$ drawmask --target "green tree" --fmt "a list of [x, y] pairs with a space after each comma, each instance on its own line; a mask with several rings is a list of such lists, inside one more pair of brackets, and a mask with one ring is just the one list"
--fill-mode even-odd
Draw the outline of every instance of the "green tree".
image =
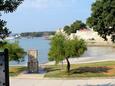
[[[0, 48], [7, 48], [9, 50], [9, 54], [10, 60], [14, 60], [19, 62], [24, 56], [25, 54], [24, 50], [17, 44], [19, 43], [8, 43], [3, 41], [5, 37], [6, 39], [7, 35], [8, 37], [10, 33], [11, 33], [7, 27], [6, 28], [6, 23], [8, 23], [0, 18], [0, 34], [0, 39], [2, 39], [2, 41], [0, 41]], [[24, 0], [0, 0], [0, 17], [2, 16], [2, 13], [10, 13], [14, 12], [17, 8], [23, 1]]]
[[[2, 14], [1, 13], [5, 12], [3, 13], [9, 13], [10, 11], [10, 13], [14, 12], [17, 8], [22, 2], [24, 0], [0, 0], [0, 17]], [[0, 20], [0, 38], [3, 39], [8, 36], [9, 36], [10, 32], [11, 33], [7, 27], [6, 26], [6, 21], [5, 21], [1, 19]]]
[[6, 26], [6, 22], [5, 21], [0, 19], [0, 38], [3, 39], [7, 37], [7, 35], [8, 37], [10, 33], [11, 33]]
[[0, 47], [3, 49], [7, 48], [9, 52], [9, 60], [11, 61], [15, 61], [19, 62], [24, 60], [24, 55], [25, 57], [26, 53], [23, 48], [20, 47], [18, 42], [10, 43], [6, 42], [8, 43], [4, 42], [5, 43], [7, 43]]
[[51, 44], [50, 42], [51, 47], [49, 53], [48, 52], [49, 58], [47, 58], [51, 61], [55, 60], [57, 65], [60, 61], [64, 60], [64, 44], [65, 40], [64, 42], [65, 38], [64, 36], [60, 34], [56, 34], [51, 40]]
[[56, 62], [57, 63], [58, 63], [63, 60], [66, 59], [67, 63], [67, 71], [69, 74], [70, 70], [70, 65], [69, 58], [72, 57], [73, 58], [74, 57], [78, 57], [84, 53], [84, 52], [87, 48], [86, 47], [86, 42], [85, 44], [84, 40], [80, 39], [80, 40], [76, 38], [71, 40], [70, 39], [66, 39], [62, 34], [57, 34], [52, 38], [51, 43], [51, 47], [49, 53], [49, 60], [55, 60]]
[[63, 28], [65, 32], [69, 35], [70, 35], [72, 31], [70, 30], [72, 30], [71, 27], [66, 25], [67, 26], [63, 26], [65, 27]]
[[79, 20], [74, 21], [76, 22], [72, 22], [74, 23], [69, 26], [65, 26], [64, 29], [64, 31], [69, 35], [72, 33], [76, 33], [77, 29], [78, 30], [86, 28], [84, 29], [88, 28], [86, 26], [86, 24]]
[[74, 22], [71, 26], [72, 30], [73, 28], [73, 33], [77, 32], [75, 31], [78, 30], [86, 28], [86, 23], [85, 25], [82, 21], [78, 20]]
[[91, 11], [92, 9], [91, 18], [90, 16], [87, 20], [87, 25], [92, 28], [95, 30], [93, 31], [97, 31], [99, 35], [107, 41], [107, 39], [108, 41], [107, 36], [111, 36], [112, 41], [115, 42], [115, 0], [96, 0], [96, 2], [92, 4], [92, 8]]

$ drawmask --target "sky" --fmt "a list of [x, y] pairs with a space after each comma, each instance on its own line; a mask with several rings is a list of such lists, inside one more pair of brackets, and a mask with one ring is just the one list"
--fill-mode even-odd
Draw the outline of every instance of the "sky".
[[7, 21], [7, 26], [12, 32], [13, 33], [30, 32], [50, 31], [55, 31], [60, 28], [62, 28], [66, 25], [70, 25], [71, 24], [75, 21], [78, 20], [82, 20], [84, 23], [89, 16], [90, 16], [91, 12], [91, 4], [95, 1], [93, 0], [24, 0], [24, 1], [18, 8], [15, 12], [6, 14], [2, 14], [2, 19], [3, 19]]

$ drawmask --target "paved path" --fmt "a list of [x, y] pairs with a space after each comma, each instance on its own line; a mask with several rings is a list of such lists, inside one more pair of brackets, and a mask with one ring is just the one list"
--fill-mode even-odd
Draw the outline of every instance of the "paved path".
[[74, 80], [55, 80], [49, 79], [51, 80], [47, 79], [40, 79], [32, 78], [34, 79], [30, 78], [26, 79], [28, 78], [23, 79], [25, 78], [10, 78], [10, 86], [115, 86], [115, 79], [88, 79], [90, 80], [86, 79]]
[[[87, 57], [73, 58], [69, 58], [69, 60], [71, 64], [75, 64], [88, 63], [100, 62], [107, 61], [115, 61], [115, 53], [111, 55], [111, 54], [95, 57]], [[55, 61], [50, 61], [52, 62], [49, 62], [43, 65], [54, 65], [55, 63]], [[66, 64], [66, 60], [64, 60], [63, 63]], [[61, 64], [61, 63], [60, 62], [60, 64]]]
[[45, 73], [39, 74], [29, 74], [25, 72], [27, 71], [25, 71], [23, 72], [17, 76], [13, 78], [18, 79], [34, 79], [32, 78], [39, 79], [44, 79], [44, 77]]

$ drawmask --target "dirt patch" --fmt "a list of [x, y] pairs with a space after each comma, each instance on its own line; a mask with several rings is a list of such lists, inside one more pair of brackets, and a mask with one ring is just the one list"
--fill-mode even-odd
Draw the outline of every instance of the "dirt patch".
[[109, 70], [107, 70], [109, 71], [104, 73], [104, 74], [111, 75], [115, 75], [115, 65], [111, 66], [109, 66], [107, 67], [111, 69]]

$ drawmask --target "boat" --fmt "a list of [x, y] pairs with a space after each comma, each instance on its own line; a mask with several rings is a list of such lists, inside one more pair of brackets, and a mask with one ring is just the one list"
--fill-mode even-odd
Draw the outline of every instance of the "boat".
[[5, 40], [12, 40], [16, 38], [12, 36], [11, 36], [10, 37], [6, 37]]

